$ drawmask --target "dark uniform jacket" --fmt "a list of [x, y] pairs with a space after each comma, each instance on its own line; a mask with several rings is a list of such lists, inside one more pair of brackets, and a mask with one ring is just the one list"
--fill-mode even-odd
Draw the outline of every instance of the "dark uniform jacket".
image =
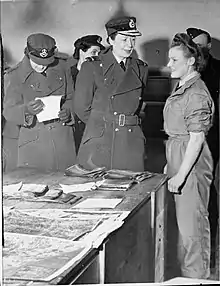
[[143, 99], [148, 73], [148, 69], [146, 64], [140, 60], [129, 57], [126, 64], [127, 67], [125, 73], [117, 62], [112, 52], [110, 47], [92, 61], [83, 63], [80, 71], [77, 77], [74, 101], [75, 112], [82, 121], [86, 123], [85, 131], [83, 136], [78, 155], [78, 163], [88, 169], [92, 169], [98, 166], [104, 166], [108, 169], [124, 169], [136, 171], [144, 171], [144, 159], [145, 139], [139, 123], [139, 114], [144, 98]]
[[70, 165], [75, 163], [75, 150], [73, 134], [71, 126], [64, 126], [60, 121], [42, 123], [38, 122], [37, 117], [26, 113], [26, 104], [37, 97], [43, 97], [53, 95], [62, 95], [61, 106], [72, 110], [73, 90], [71, 75], [67, 71], [65, 61], [57, 58], [53, 64], [46, 69], [46, 76], [34, 71], [31, 66], [28, 58], [24, 56], [23, 60], [14, 68], [8, 71], [5, 77], [5, 91], [3, 115], [8, 122], [16, 126], [11, 132], [10, 136], [13, 138], [19, 137], [18, 166], [27, 166], [36, 167], [43, 170], [63, 170]]
[[208, 60], [205, 70], [201, 73], [201, 77], [202, 79], [205, 83], [210, 93], [215, 105], [215, 110], [214, 123], [208, 135], [207, 139], [214, 161], [214, 170], [219, 158], [219, 99], [220, 77], [220, 60], [213, 58], [210, 54]]
[[[74, 128], [74, 137], [76, 150], [76, 154], [77, 154], [79, 149], [82, 138], [84, 131], [85, 127], [85, 123], [81, 121], [77, 115], [75, 113], [74, 117], [75, 121]], [[77, 66], [78, 60], [77, 60], [72, 57], [69, 57], [67, 61], [68, 67], [70, 70], [71, 75], [72, 77], [74, 89], [75, 89], [76, 79], [79, 72], [79, 71], [77, 68]]]

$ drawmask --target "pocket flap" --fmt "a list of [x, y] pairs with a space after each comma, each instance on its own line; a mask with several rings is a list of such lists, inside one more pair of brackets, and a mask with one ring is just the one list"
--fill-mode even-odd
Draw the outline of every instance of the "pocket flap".
[[35, 129], [21, 128], [20, 131], [20, 133], [18, 145], [20, 147], [25, 145], [31, 142], [36, 141], [39, 137], [39, 130]]
[[93, 128], [92, 128], [88, 126], [87, 125], [87, 129], [86, 127], [85, 133], [83, 137], [82, 142], [84, 144], [89, 140], [93, 138], [99, 138], [103, 136], [105, 128], [104, 126], [96, 126]]

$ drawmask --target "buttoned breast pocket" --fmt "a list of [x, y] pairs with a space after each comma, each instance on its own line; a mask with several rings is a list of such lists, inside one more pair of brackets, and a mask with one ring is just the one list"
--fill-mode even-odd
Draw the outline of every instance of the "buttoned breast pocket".
[[52, 74], [48, 74], [48, 87], [51, 93], [52, 92], [56, 92], [54, 91], [59, 90], [59, 92], [57, 93], [62, 94], [60, 93], [64, 94], [65, 92], [65, 74], [60, 71], [54, 71], [50, 73]]

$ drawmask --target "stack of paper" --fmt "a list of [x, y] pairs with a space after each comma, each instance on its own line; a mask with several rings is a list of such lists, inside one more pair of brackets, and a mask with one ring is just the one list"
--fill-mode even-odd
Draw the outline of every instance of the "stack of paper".
[[19, 192], [20, 191], [22, 186], [22, 182], [19, 182], [19, 183], [7, 185], [3, 186], [3, 197], [11, 196], [20, 195]]
[[43, 184], [24, 184], [21, 182], [20, 182], [16, 184], [7, 185], [3, 186], [3, 196], [6, 197], [34, 197], [43, 196], [49, 189], [47, 185]]
[[89, 182], [85, 183], [79, 184], [74, 184], [70, 185], [60, 184], [61, 187], [64, 192], [65, 193], [78, 192], [82, 192], [89, 191], [97, 189], [97, 186], [95, 182]]
[[106, 171], [106, 175], [105, 173], [104, 178], [109, 179], [115, 179], [132, 180], [138, 182], [140, 182], [144, 180], [148, 179], [156, 175], [155, 173], [147, 172], [149, 171], [139, 172], [135, 172], [128, 170], [124, 170], [112, 169], [108, 171]]
[[106, 199], [108, 198], [88, 198], [74, 206], [73, 207], [73, 208], [88, 209], [99, 209], [108, 208], [112, 209], [116, 207], [122, 200], [122, 198]]
[[99, 177], [103, 175], [105, 171], [105, 167], [102, 167], [91, 170], [87, 170], [83, 168], [83, 167], [78, 164], [76, 164], [66, 169], [65, 174], [65, 175], [69, 176], [78, 177], [85, 177], [92, 178], [94, 179]]
[[100, 185], [98, 186], [98, 190], [103, 191], [126, 191], [133, 186], [136, 182], [134, 180], [128, 179], [104, 179]]

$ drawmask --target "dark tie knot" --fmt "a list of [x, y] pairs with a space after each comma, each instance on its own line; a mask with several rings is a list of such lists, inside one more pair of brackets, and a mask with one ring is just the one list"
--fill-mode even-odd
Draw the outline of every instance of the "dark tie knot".
[[125, 65], [123, 61], [121, 61], [120, 64], [121, 68], [125, 71], [126, 71], [126, 69]]

